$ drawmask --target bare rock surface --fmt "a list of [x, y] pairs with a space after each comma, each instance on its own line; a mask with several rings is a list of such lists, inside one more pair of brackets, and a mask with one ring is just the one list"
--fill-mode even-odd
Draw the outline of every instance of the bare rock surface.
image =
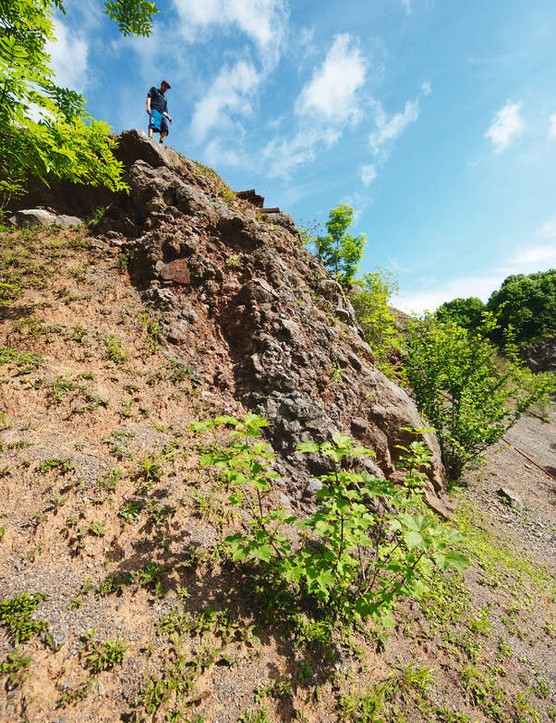
[[[199, 365], [215, 386], [271, 421], [270, 439], [285, 468], [298, 486], [297, 494], [306, 488], [307, 477], [323, 471], [310, 463], [300, 476], [301, 463], [294, 453], [298, 443], [308, 438], [324, 441], [337, 431], [353, 435], [376, 452], [376, 463], [369, 466], [373, 474], [393, 475], [402, 448], [418, 436], [410, 430], [424, 425], [410, 397], [375, 368], [372, 350], [360, 337], [352, 307], [339, 286], [303, 247], [297, 230], [287, 214], [260, 215], [252, 204], [235, 197], [214, 173], [148, 141], [140, 132], [123, 133], [119, 151], [129, 169], [126, 177], [132, 192], [119, 206], [114, 204], [102, 224], [117, 226], [123, 216], [137, 227], [137, 235], [130, 247], [132, 253], [131, 272], [144, 297], [156, 305], [162, 290], [172, 290], [159, 317], [170, 340]], [[431, 434], [424, 437], [434, 455], [429, 497], [441, 508], [445, 481], [436, 440]]]
[[[152, 141], [141, 131], [132, 130], [120, 134], [116, 154], [124, 165], [130, 194], [113, 194], [97, 229], [108, 235], [120, 234], [120, 247], [128, 254], [130, 273], [144, 300], [157, 308], [166, 339], [210, 380], [215, 389], [267, 418], [271, 423], [269, 438], [280, 458], [283, 471], [292, 479], [292, 494], [301, 495], [310, 477], [324, 470], [313, 462], [303, 463], [295, 453], [296, 444], [308, 438], [323, 441], [337, 431], [350, 434], [376, 452], [376, 462], [368, 467], [373, 474], [393, 475], [403, 447], [420, 436], [410, 430], [425, 427], [410, 396], [376, 369], [372, 350], [361, 338], [352, 307], [341, 288], [303, 246], [292, 217], [285, 213], [263, 213], [250, 202], [237, 197], [215, 172]], [[446, 482], [437, 442], [432, 434], [423, 435], [434, 456], [427, 499], [440, 512], [447, 513], [445, 492]], [[75, 187], [73, 195], [60, 185], [59, 202], [66, 211], [69, 198], [77, 210], [89, 204], [90, 189]], [[55, 183], [47, 192], [50, 198], [57, 194]]]
[[83, 221], [80, 217], [63, 214], [57, 214], [42, 208], [35, 208], [31, 209], [23, 209], [16, 211], [9, 221], [13, 226], [19, 227], [42, 226], [58, 226], [62, 228], [69, 228], [82, 225]]

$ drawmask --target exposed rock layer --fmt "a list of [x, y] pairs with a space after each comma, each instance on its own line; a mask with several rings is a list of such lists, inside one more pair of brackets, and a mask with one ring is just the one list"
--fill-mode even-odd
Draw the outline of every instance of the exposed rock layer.
[[[129, 131], [120, 136], [118, 155], [126, 166], [130, 195], [114, 195], [108, 201], [100, 229], [109, 234], [122, 234], [121, 241], [130, 259], [130, 271], [143, 296], [157, 311], [166, 337], [176, 355], [191, 366], [225, 400], [235, 400], [270, 420], [269, 438], [291, 483], [291, 493], [299, 497], [311, 492], [310, 477], [322, 471], [318, 459], [301, 459], [294, 452], [299, 441], [310, 438], [322, 441], [338, 430], [350, 434], [376, 451], [376, 461], [369, 465], [375, 474], [395, 476], [401, 446], [408, 445], [416, 436], [409, 429], [425, 426], [409, 396], [377, 370], [371, 348], [362, 340], [350, 305], [340, 288], [303, 246], [292, 218], [285, 213], [260, 214], [249, 201], [238, 199], [214, 172], [154, 143], [138, 131]], [[66, 213], [86, 213], [92, 209], [89, 188], [81, 198], [77, 187], [70, 193], [62, 186], [50, 189], [44, 201]], [[434, 455], [430, 479], [429, 502], [443, 511], [444, 474], [435, 437], [426, 433], [425, 438]], [[35, 205], [42, 200], [35, 195], [32, 200]]]

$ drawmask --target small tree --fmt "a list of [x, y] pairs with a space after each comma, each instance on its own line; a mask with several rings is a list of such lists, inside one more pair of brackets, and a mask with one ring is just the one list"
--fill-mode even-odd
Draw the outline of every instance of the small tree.
[[350, 300], [354, 309], [356, 318], [363, 331], [366, 340], [372, 348], [380, 367], [386, 372], [392, 371], [392, 356], [394, 352], [400, 345], [400, 333], [396, 325], [396, 316], [388, 302], [393, 293], [397, 291], [397, 283], [392, 273], [385, 270], [379, 270], [366, 274], [355, 284], [350, 295]]
[[366, 235], [353, 236], [347, 232], [353, 221], [354, 210], [348, 205], [341, 203], [331, 210], [326, 225], [328, 233], [324, 236], [319, 236], [314, 239], [317, 257], [332, 275], [345, 287], [349, 286], [354, 280], [366, 243]]
[[440, 442], [444, 464], [450, 477], [455, 480], [460, 477], [465, 466], [478, 458], [489, 446], [498, 441], [526, 410], [534, 404], [547, 398], [555, 387], [555, 377], [548, 374], [534, 375], [516, 362], [497, 358], [495, 347], [488, 339], [495, 325], [492, 316], [485, 315], [482, 328], [475, 332], [469, 332], [449, 319], [440, 323], [430, 316], [414, 321], [409, 336], [405, 369], [420, 410], [435, 430]]
[[[8, 203], [10, 198], [23, 192], [29, 177], [33, 175], [45, 181], [48, 176], [120, 190], [125, 187], [121, 182], [122, 168], [111, 153], [114, 145], [108, 125], [89, 116], [86, 111], [84, 98], [74, 91], [57, 86], [52, 80], [53, 76], [46, 44], [54, 39], [53, 11], [57, 9], [64, 12], [64, 0], [9, 0], [0, 3], [0, 209]], [[156, 10], [154, 3], [147, 0], [105, 0], [105, 11], [124, 34], [148, 35], [151, 28], [151, 19]]]

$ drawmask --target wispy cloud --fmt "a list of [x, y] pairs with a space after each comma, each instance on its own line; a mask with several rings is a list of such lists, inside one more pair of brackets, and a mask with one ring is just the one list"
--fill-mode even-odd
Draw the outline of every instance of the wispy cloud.
[[323, 61], [315, 70], [311, 79], [302, 89], [294, 105], [297, 127], [294, 133], [285, 138], [273, 138], [262, 151], [262, 158], [267, 164], [267, 171], [271, 176], [286, 175], [295, 168], [312, 161], [320, 148], [329, 148], [338, 142], [346, 126], [356, 124], [362, 117], [362, 101], [360, 94], [365, 84], [367, 63], [361, 52], [355, 39], [347, 33], [336, 36]]
[[336, 37], [321, 66], [315, 72], [312, 79], [303, 89], [295, 105], [295, 111], [298, 116], [314, 116], [326, 122], [339, 123], [357, 120], [361, 116], [358, 93], [365, 81], [366, 73], [366, 63], [360, 51], [349, 34], [341, 34]]
[[550, 140], [556, 139], [556, 113], [555, 113], [550, 116], [550, 123], [549, 132], [548, 136]]
[[405, 11], [408, 15], [411, 14], [412, 10], [412, 0], [401, 0], [401, 3]]
[[373, 164], [368, 164], [361, 167], [361, 179], [364, 186], [367, 187], [376, 179], [378, 174], [376, 168]]
[[399, 138], [407, 128], [410, 125], [418, 120], [420, 112], [419, 99], [412, 101], [407, 101], [405, 105], [404, 110], [389, 117], [385, 111], [381, 103], [377, 100], [373, 101], [375, 116], [375, 128], [369, 137], [369, 141], [372, 152], [375, 157], [385, 158], [389, 153], [389, 149], [395, 140]]
[[552, 266], [556, 266], [556, 220], [551, 220], [546, 222], [536, 229], [532, 236], [531, 240], [522, 244], [508, 259], [508, 263], [504, 270], [508, 273], [528, 273]]
[[276, 60], [280, 53], [286, 33], [288, 16], [287, 6], [284, 0], [172, 0], [182, 22], [181, 32], [192, 42], [197, 38], [199, 30], [207, 30], [214, 26], [233, 28], [239, 29], [257, 45], [267, 60]]
[[531, 246], [528, 248], [521, 249], [512, 256], [509, 260], [509, 271], [515, 267], [524, 273], [524, 268], [535, 267], [549, 263], [556, 264], [556, 245], [539, 244]]
[[481, 276], [474, 275], [451, 280], [421, 291], [397, 294], [392, 300], [392, 306], [408, 313], [422, 313], [426, 311], [434, 311], [443, 303], [458, 298], [477, 297], [486, 302], [493, 291], [499, 287], [504, 277], [502, 274], [496, 275], [492, 274]]
[[496, 153], [500, 153], [506, 150], [516, 138], [522, 134], [525, 128], [524, 122], [520, 114], [521, 108], [521, 103], [516, 103], [509, 100], [505, 105], [495, 116], [491, 125], [484, 136], [492, 141]]
[[74, 30], [70, 30], [60, 19], [56, 18], [54, 23], [56, 42], [47, 42], [46, 49], [51, 56], [52, 62], [51, 66], [55, 75], [55, 80], [58, 85], [82, 92], [87, 88], [87, 78], [89, 45], [85, 37]]
[[216, 166], [224, 163], [232, 167], [244, 166], [245, 164], [244, 160], [236, 150], [225, 145], [218, 139], [213, 139], [205, 146], [204, 153], [204, 158], [208, 164]]
[[204, 141], [211, 130], [217, 127], [221, 130], [233, 123], [234, 117], [249, 115], [252, 111], [252, 96], [260, 83], [261, 77], [256, 68], [250, 63], [246, 61], [239, 61], [232, 66], [224, 66], [218, 75], [213, 81], [206, 94], [195, 106], [191, 123], [191, 129], [194, 139], [198, 142]]

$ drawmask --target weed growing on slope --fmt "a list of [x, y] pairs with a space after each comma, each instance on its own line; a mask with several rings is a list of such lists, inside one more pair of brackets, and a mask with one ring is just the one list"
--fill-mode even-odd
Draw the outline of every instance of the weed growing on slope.
[[105, 358], [113, 362], [118, 365], [122, 364], [129, 360], [129, 355], [123, 351], [121, 340], [114, 335], [110, 335], [104, 339]]
[[3, 675], [7, 676], [6, 687], [8, 692], [23, 684], [28, 677], [28, 673], [32, 657], [31, 655], [25, 655], [19, 648], [9, 652], [5, 660], [0, 663], [0, 676]]
[[46, 594], [39, 592], [34, 593], [22, 593], [11, 598], [7, 598], [0, 601], [0, 625], [6, 628], [7, 633], [12, 643], [17, 645], [27, 641], [38, 635], [47, 631], [48, 625], [47, 621], [34, 619], [33, 616], [39, 603], [46, 598]]
[[12, 365], [16, 367], [18, 375], [25, 375], [37, 370], [42, 365], [45, 363], [43, 358], [37, 353], [28, 351], [21, 351], [15, 348], [6, 346], [0, 347], [0, 366], [7, 365]]
[[[94, 674], [111, 669], [119, 665], [123, 662], [124, 655], [129, 646], [121, 637], [113, 640], [99, 641], [88, 639], [84, 654], [85, 666]], [[86, 637], [88, 638], [94, 636], [94, 630], [89, 632]]]
[[86, 681], [77, 686], [75, 689], [68, 689], [63, 691], [55, 706], [58, 708], [64, 708], [69, 705], [85, 700], [92, 691], [94, 678]]
[[51, 471], [55, 470], [60, 474], [65, 474], [75, 470], [75, 466], [70, 458], [47, 458], [37, 466], [36, 471], [41, 474], [46, 474]]
[[118, 516], [129, 523], [136, 521], [147, 504], [144, 499], [130, 499], [120, 507], [118, 511]]
[[[278, 610], [284, 597], [294, 602], [315, 621], [324, 620], [328, 626], [356, 625], [367, 617], [387, 625], [392, 623], [390, 615], [399, 598], [422, 593], [426, 577], [434, 567], [445, 569], [451, 566], [462, 569], [467, 563], [466, 558], [452, 548], [461, 539], [453, 529], [437, 525], [429, 517], [411, 512], [418, 490], [394, 487], [389, 481], [376, 478], [356, 468], [357, 458], [372, 455], [371, 451], [357, 444], [350, 438], [337, 433], [331, 442], [305, 442], [298, 447], [301, 453], [320, 454], [328, 460], [333, 470], [320, 478], [324, 485], [317, 495], [320, 506], [308, 519], [302, 520], [270, 505], [271, 482], [279, 476], [272, 468], [275, 456], [261, 437], [261, 430], [267, 423], [256, 415], [246, 415], [242, 421], [225, 415], [210, 422], [196, 424], [194, 428], [208, 430], [224, 425], [231, 428], [229, 446], [211, 448], [202, 458], [202, 464], [217, 467], [231, 488], [230, 503], [243, 507], [249, 518], [243, 531], [225, 539], [232, 561], [252, 565], [260, 574], [259, 579], [267, 581], [267, 595]], [[282, 610], [290, 620], [295, 616]], [[296, 531], [299, 542], [294, 543]]]
[[144, 311], [138, 313], [138, 318], [142, 326], [146, 336], [145, 350], [148, 355], [154, 354], [158, 350], [162, 333], [162, 326], [160, 323], [149, 318], [148, 314]]

